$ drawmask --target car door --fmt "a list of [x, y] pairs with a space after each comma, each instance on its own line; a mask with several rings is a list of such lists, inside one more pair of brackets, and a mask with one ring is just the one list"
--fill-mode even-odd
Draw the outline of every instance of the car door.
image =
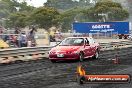
[[84, 51], [85, 49], [84, 53], [85, 51], [85, 57], [90, 57], [92, 55], [91, 51], [91, 47], [87, 38], [85, 38]]
[[95, 54], [96, 50], [96, 44], [94, 40], [92, 39], [94, 38], [88, 38], [91, 49], [91, 55], [93, 56]]

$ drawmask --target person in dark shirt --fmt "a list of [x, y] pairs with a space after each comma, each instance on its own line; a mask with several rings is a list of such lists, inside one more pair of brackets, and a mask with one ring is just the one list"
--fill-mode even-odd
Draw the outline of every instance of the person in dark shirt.
[[36, 46], [35, 33], [37, 30], [36, 31], [35, 27], [32, 27], [31, 31], [28, 33], [28, 41], [31, 41], [32, 45], [31, 43], [32, 46]]
[[15, 34], [19, 34], [20, 33], [20, 29], [17, 27], [16, 27], [14, 32]]

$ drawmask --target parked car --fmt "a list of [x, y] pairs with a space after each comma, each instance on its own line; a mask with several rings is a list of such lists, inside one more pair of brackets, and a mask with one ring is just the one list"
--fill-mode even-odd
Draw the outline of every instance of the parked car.
[[97, 59], [99, 56], [100, 47], [99, 43], [95, 42], [93, 38], [89, 37], [69, 37], [65, 39], [59, 44], [55, 47], [52, 48], [49, 52], [49, 60], [50, 58], [51, 62], [54, 62], [64, 60], [78, 60], [83, 61], [84, 59], [92, 57], [93, 58]]

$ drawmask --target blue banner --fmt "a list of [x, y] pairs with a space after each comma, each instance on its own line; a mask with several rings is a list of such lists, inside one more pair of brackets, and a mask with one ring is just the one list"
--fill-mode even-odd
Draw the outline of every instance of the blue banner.
[[99, 33], [97, 32], [106, 33], [112, 33], [110, 32], [117, 34], [117, 33], [120, 34], [128, 34], [129, 32], [129, 22], [92, 22], [82, 23], [76, 22], [74, 23], [73, 24], [73, 30], [77, 33]]

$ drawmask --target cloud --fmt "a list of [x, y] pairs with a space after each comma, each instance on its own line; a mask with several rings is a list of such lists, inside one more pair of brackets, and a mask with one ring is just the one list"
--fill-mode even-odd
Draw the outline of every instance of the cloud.
[[28, 5], [35, 6], [36, 7], [43, 6], [43, 3], [47, 1], [48, 0], [27, 0]]

